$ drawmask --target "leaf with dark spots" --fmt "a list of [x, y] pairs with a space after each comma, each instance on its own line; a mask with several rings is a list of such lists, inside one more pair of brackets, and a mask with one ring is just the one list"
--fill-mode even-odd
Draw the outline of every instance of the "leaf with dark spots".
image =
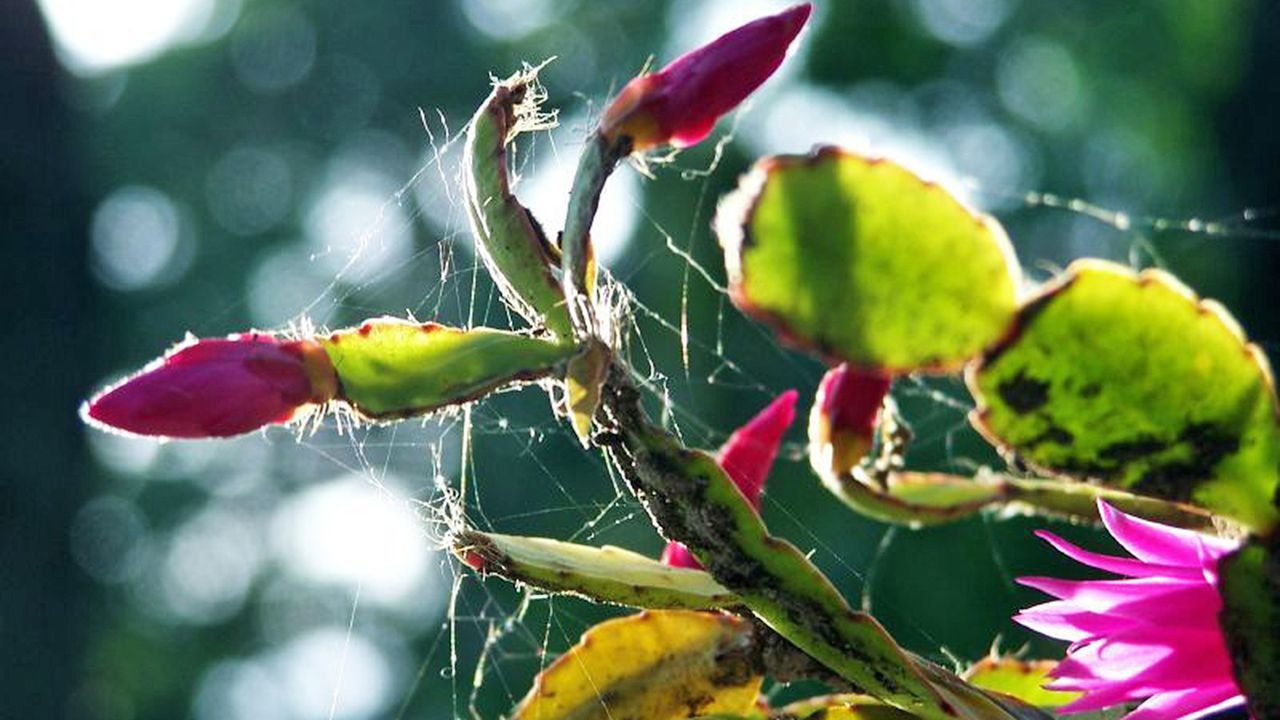
[[1043, 407], [1049, 398], [1049, 387], [1048, 383], [1029, 377], [1026, 373], [1020, 372], [1016, 375], [1002, 383], [996, 388], [1001, 398], [1013, 411], [1020, 413], [1030, 413]]
[[1016, 457], [1036, 472], [1100, 482], [1111, 488], [1192, 505], [1236, 521], [1257, 532], [1266, 532], [1280, 523], [1280, 510], [1272, 501], [1280, 487], [1280, 426], [1276, 395], [1264, 354], [1246, 341], [1239, 327], [1216, 302], [1201, 300], [1169, 274], [1150, 270], [1139, 273], [1115, 264], [1095, 260], [1074, 262], [1065, 273], [1022, 304], [1014, 330], [968, 369], [967, 380], [977, 402], [971, 421], [1007, 457]]
[[1124, 463], [1159, 453], [1170, 447], [1168, 443], [1155, 438], [1144, 436], [1136, 439], [1117, 442], [1104, 447], [1099, 453], [1102, 458], [1117, 463]]

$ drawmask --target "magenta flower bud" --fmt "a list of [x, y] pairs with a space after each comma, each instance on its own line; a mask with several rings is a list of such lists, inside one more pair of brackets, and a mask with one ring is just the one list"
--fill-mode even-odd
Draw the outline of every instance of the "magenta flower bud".
[[[784, 436], [794, 419], [798, 393], [793, 389], [781, 394], [745, 425], [734, 432], [721, 448], [716, 461], [755, 509], [759, 510], [763, 488]], [[700, 564], [683, 544], [670, 541], [662, 554], [662, 563], [676, 567], [701, 568]]]
[[605, 111], [600, 132], [607, 138], [630, 137], [633, 150], [643, 150], [666, 144], [687, 147], [697, 143], [710, 133], [719, 117], [734, 108], [774, 73], [785, 57], [790, 45], [806, 22], [811, 12], [811, 5], [805, 2], [777, 14], [758, 19], [731, 31], [702, 47], [685, 54], [657, 72], [637, 77], [626, 85]]
[[338, 382], [324, 348], [312, 340], [283, 341], [265, 333], [249, 332], [224, 338], [194, 340], [181, 344], [139, 372], [102, 391], [82, 407], [82, 415], [93, 424], [106, 429], [150, 437], [189, 438], [227, 437], [244, 433], [272, 424], [289, 422], [303, 406], [327, 402], [336, 395]]
[[820, 383], [809, 426], [812, 457], [819, 458], [835, 472], [846, 472], [864, 458], [872, 447], [878, 414], [892, 385], [892, 376], [878, 372], [851, 368], [845, 363], [828, 370]]
[[1120, 575], [1125, 579], [1074, 581], [1035, 577], [1018, 578], [1019, 582], [1058, 598], [1020, 612], [1013, 620], [1042, 634], [1071, 643], [1065, 658], [1051, 673], [1049, 689], [1084, 693], [1079, 699], [1057, 710], [1066, 713], [1090, 711], [1141, 700], [1139, 707], [1125, 717], [1129, 720], [1168, 720], [1204, 716], [1244, 704], [1244, 697], [1234, 678], [1230, 656], [1217, 618], [1223, 604], [1218, 587], [1217, 562], [1236, 547], [1236, 543], [1128, 516], [1100, 500], [1097, 508], [1108, 531], [1132, 557], [1114, 557], [1084, 550], [1046, 531], [1036, 533], [1061, 553], [1089, 567]]

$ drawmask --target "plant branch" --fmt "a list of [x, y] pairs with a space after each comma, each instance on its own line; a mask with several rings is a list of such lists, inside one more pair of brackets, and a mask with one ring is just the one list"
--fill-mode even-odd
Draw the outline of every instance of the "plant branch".
[[[853, 610], [830, 582], [795, 546], [770, 535], [755, 511], [709, 455], [685, 448], [678, 440], [649, 421], [641, 405], [641, 397], [626, 367], [616, 361], [610, 368], [603, 395], [609, 433], [599, 441], [664, 536], [686, 544], [715, 580], [734, 592], [763, 624], [853, 687], [928, 720], [964, 718], [1009, 718], [1016, 714], [957, 677], [902, 650], [871, 616]], [[1018, 708], [1017, 716], [1042, 717], [1033, 708]]]

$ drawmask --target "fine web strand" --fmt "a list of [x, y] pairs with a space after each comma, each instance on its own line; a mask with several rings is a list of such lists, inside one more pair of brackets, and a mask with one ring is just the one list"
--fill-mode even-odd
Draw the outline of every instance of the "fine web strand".
[[[590, 481], [558, 476], [559, 454], [576, 442], [542, 403], [541, 419], [516, 418], [486, 402], [385, 428], [356, 425], [299, 439], [299, 445], [312, 462], [361, 476], [381, 494], [419, 505], [433, 543], [442, 548], [453, 526], [500, 532], [575, 520], [557, 539], [593, 544], [655, 536], [645, 515], [616, 469], [593, 454], [584, 466]], [[725, 183], [717, 171], [732, 133], [720, 136], [707, 166], [693, 169], [655, 163], [648, 167], [659, 182], [693, 183], [694, 213], [685, 230], [677, 236], [640, 205], [633, 247], [604, 282], [641, 280], [651, 270], [674, 262], [678, 279], [676, 310], [664, 310], [664, 298], [626, 294], [625, 355], [656, 416], [691, 446], [715, 448], [733, 428], [709, 419], [701, 400], [712, 395], [733, 398], [739, 417], [791, 386], [810, 398], [822, 371], [820, 364], [782, 345], [768, 328], [738, 319], [720, 265], [698, 259], [717, 253], [706, 230], [710, 201]], [[454, 162], [465, 127], [453, 133], [441, 111], [420, 112], [429, 153], [417, 171], [385, 202], [324, 290], [298, 310], [294, 323], [304, 323], [323, 307], [348, 315], [395, 313], [394, 307], [419, 320], [519, 328], [518, 320], [495, 293], [472, 249]], [[526, 692], [533, 676], [574, 643], [599, 615], [576, 598], [555, 598], [528, 588], [516, 591], [499, 578], [480, 579], [443, 552], [437, 569], [449, 580], [444, 616], [427, 625], [395, 717], [405, 718], [445, 680], [454, 718], [490, 717], [508, 712]], [[1112, 228], [1134, 267], [1167, 265], [1157, 242], [1170, 233], [1209, 240], [1280, 240], [1280, 231], [1261, 226], [1280, 217], [1280, 206], [1252, 208], [1210, 219], [1134, 214], [1051, 193], [985, 187], [970, 183], [974, 196], [1017, 201], [1020, 211], [1073, 214]], [[965, 417], [973, 405], [960, 383], [911, 375], [895, 383], [894, 395], [915, 402], [909, 421], [917, 432], [913, 448], [942, 455], [952, 471], [971, 472], [984, 463], [958, 449], [972, 432]], [[793, 506], [778, 492], [765, 494], [766, 515], [777, 519], [792, 541], [813, 552], [814, 559], [856, 580], [863, 607], [869, 610], [895, 546], [907, 532], [889, 528], [856, 553], [805, 521], [810, 509]], [[430, 241], [413, 252], [406, 263], [353, 284], [346, 275], [365, 254], [378, 252], [392, 205], [405, 207], [410, 222], [434, 227]], [[364, 291], [417, 268], [434, 268], [435, 282], [389, 307], [369, 305]], [[543, 155], [567, 152], [548, 135], [534, 132], [514, 157], [517, 170], [531, 173]], [[536, 506], [491, 513], [495, 495], [516, 484], [542, 488]], [[981, 522], [988, 552], [1006, 593], [1013, 593], [1012, 572], [996, 543], [989, 516]], [[873, 608], [926, 638], [932, 656], [943, 657], [947, 640], [881, 606]], [[791, 475], [808, 477], [802, 444], [787, 444], [779, 461]], [[443, 217], [426, 218], [427, 210], [410, 200], [425, 183], [443, 199]], [[347, 637], [370, 620], [357, 595], [351, 600]], [[497, 440], [510, 446], [503, 458], [486, 457], [477, 448]], [[849, 526], [867, 522], [833, 501], [826, 512], [847, 514]], [[407, 485], [388, 481], [406, 468], [423, 468]], [[334, 688], [331, 714], [341, 714], [340, 681]], [[709, 321], [693, 311], [695, 307], [712, 308]], [[730, 331], [750, 336], [749, 350]], [[782, 372], [759, 373], [762, 361]], [[1038, 267], [1037, 258], [1022, 258], [1026, 267]], [[538, 395], [539, 387], [526, 387], [522, 394]], [[674, 356], [682, 372], [670, 373]]]

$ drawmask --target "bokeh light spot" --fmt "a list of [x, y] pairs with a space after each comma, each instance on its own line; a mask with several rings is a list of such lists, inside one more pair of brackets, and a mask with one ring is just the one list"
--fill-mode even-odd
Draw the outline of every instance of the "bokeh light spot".
[[424, 588], [433, 554], [421, 523], [404, 501], [381, 493], [360, 476], [351, 476], [307, 489], [292, 497], [278, 512], [272, 523], [272, 545], [287, 570], [315, 583], [331, 583], [361, 588], [364, 596], [387, 605], [401, 602], [412, 596], [416, 602], [430, 601], [431, 593]]
[[[520, 200], [537, 217], [548, 237], [555, 238], [563, 228], [565, 207], [575, 172], [580, 144], [587, 134], [588, 121], [585, 117], [575, 116], [566, 120], [552, 132], [556, 150], [539, 155], [530, 175], [518, 179], [514, 191]], [[608, 268], [621, 257], [629, 242], [638, 221], [641, 184], [638, 174], [625, 167], [614, 173], [601, 196], [599, 208], [592, 227], [591, 234], [597, 261]]]
[[180, 278], [190, 264], [192, 231], [182, 218], [179, 208], [168, 195], [149, 187], [133, 185], [120, 188], [103, 200], [94, 213], [91, 226], [91, 262], [96, 278], [109, 288], [122, 291], [138, 291], [170, 283]]
[[976, 45], [988, 39], [1007, 19], [1011, 11], [1009, 0], [915, 0], [913, 8], [922, 26], [934, 37], [950, 44], [963, 47]]
[[199, 513], [176, 530], [161, 558], [155, 586], [143, 588], [142, 592], [157, 593], [162, 609], [171, 621], [196, 625], [217, 623], [234, 616], [241, 608], [262, 561], [258, 528], [250, 517], [214, 506]]
[[78, 74], [93, 75], [153, 58], [178, 42], [199, 37], [215, 13], [215, 0], [113, 0], [106, 2], [99, 0], [38, 0], [63, 64]]
[[1073, 125], [1082, 118], [1084, 110], [1084, 88], [1075, 60], [1064, 46], [1046, 39], [1027, 38], [1016, 43], [1001, 56], [997, 71], [997, 89], [1002, 102], [1012, 113], [1038, 128], [1049, 131], [1061, 131]]
[[304, 223], [313, 258], [321, 271], [338, 280], [352, 284], [369, 282], [406, 265], [413, 251], [412, 226], [405, 208], [396, 200], [399, 187], [392, 177], [371, 163], [340, 158], [333, 163], [320, 189], [308, 205]]
[[363, 635], [334, 627], [318, 628], [299, 637], [283, 647], [273, 660], [273, 664], [296, 718], [300, 720], [321, 720], [328, 718], [355, 720], [373, 717], [390, 703], [395, 670], [377, 646]]
[[232, 149], [216, 162], [209, 174], [206, 183], [207, 202], [214, 219], [227, 230], [238, 235], [250, 236], [270, 230], [285, 218], [292, 206], [293, 179], [288, 161], [279, 153], [263, 147], [241, 146]]
[[274, 94], [292, 87], [306, 78], [315, 62], [317, 45], [315, 28], [307, 17], [298, 9], [285, 5], [268, 5], [262, 10], [242, 19], [232, 33], [229, 51], [234, 71], [242, 83], [251, 90], [264, 94]]
[[555, 21], [557, 17], [555, 0], [460, 0], [458, 4], [464, 16], [473, 28], [490, 38], [497, 40], [516, 40], [543, 28]]
[[86, 503], [75, 516], [70, 529], [71, 552], [80, 566], [88, 575], [101, 582], [113, 584], [129, 580], [137, 573], [141, 553], [135, 552], [141, 542], [145, 541], [148, 531], [145, 518], [132, 501], [112, 496], [101, 496]]

